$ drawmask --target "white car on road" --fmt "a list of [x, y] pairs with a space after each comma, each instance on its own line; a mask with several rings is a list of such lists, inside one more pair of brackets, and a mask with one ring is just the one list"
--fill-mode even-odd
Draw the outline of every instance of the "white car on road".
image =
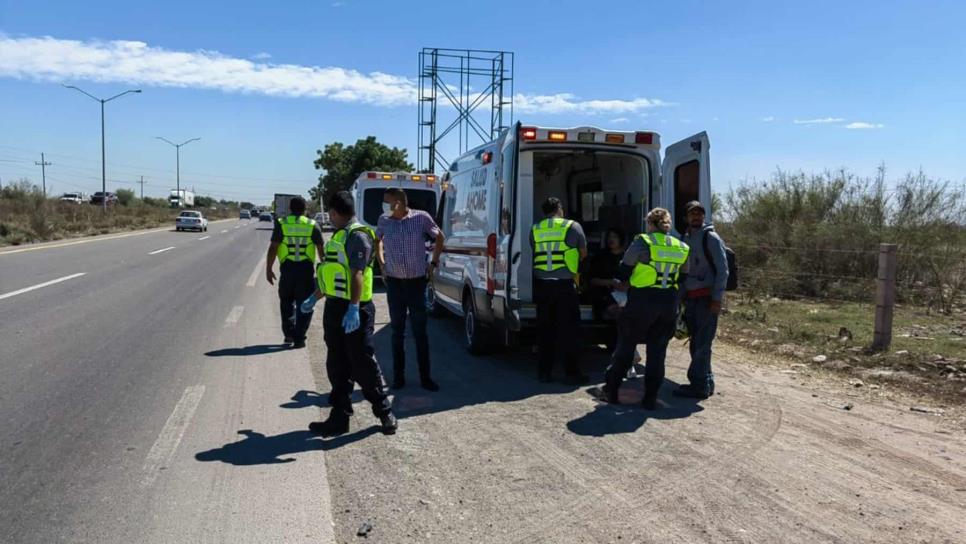
[[176, 219], [176, 231], [190, 230], [207, 231], [208, 227], [208, 220], [204, 217], [200, 211], [182, 211]]

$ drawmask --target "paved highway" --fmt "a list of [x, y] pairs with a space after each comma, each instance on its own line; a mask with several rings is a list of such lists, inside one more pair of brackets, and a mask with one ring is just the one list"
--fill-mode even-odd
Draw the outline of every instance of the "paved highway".
[[[278, 410], [278, 398], [289, 398], [295, 390], [315, 388], [306, 351], [278, 351], [277, 298], [264, 282], [264, 255], [270, 233], [267, 223], [231, 220], [211, 224], [207, 233], [182, 233], [166, 230], [29, 247], [0, 249], [0, 453], [0, 542], [51, 542], [328, 541], [333, 528], [321, 517], [328, 511], [324, 457], [319, 454], [296, 464], [281, 463], [269, 470], [246, 470], [221, 462], [206, 462], [203, 453], [239, 439], [238, 431], [250, 428], [271, 433], [305, 429], [317, 411]], [[279, 508], [279, 500], [302, 508]]]

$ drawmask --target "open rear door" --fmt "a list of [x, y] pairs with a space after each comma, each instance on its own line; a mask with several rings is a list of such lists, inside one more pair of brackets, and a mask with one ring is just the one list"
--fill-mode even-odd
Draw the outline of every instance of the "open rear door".
[[686, 231], [685, 203], [696, 199], [701, 202], [707, 211], [707, 221], [712, 222], [711, 198], [709, 140], [706, 132], [701, 132], [666, 147], [662, 171], [662, 178], [664, 205], [673, 215], [675, 232], [680, 233]]

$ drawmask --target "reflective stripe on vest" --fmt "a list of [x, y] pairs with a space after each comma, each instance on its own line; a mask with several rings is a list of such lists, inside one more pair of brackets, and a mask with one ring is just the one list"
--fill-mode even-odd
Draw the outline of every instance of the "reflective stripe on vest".
[[[326, 296], [349, 300], [351, 299], [351, 282], [352, 272], [350, 268], [346, 251], [347, 237], [357, 231], [364, 231], [374, 242], [375, 234], [372, 229], [359, 223], [355, 223], [334, 233], [330, 240], [324, 245], [324, 257], [317, 268], [317, 281], [319, 288]], [[373, 283], [372, 255], [364, 271], [363, 291], [360, 296], [360, 302], [367, 302], [372, 300]]]
[[534, 269], [549, 272], [555, 271], [565, 267], [572, 273], [577, 274], [579, 262], [579, 251], [567, 245], [566, 238], [573, 221], [561, 218], [548, 218], [534, 225], [532, 229], [534, 244]]
[[639, 234], [638, 237], [646, 244], [649, 250], [649, 263], [636, 263], [630, 279], [630, 286], [637, 288], [677, 289], [680, 267], [686, 262], [689, 252], [688, 245], [672, 236], [661, 233]]
[[290, 215], [278, 220], [283, 236], [282, 242], [278, 247], [277, 255], [280, 262], [292, 261], [297, 262], [306, 261], [315, 262], [316, 249], [311, 237], [316, 225], [315, 221], [303, 216]]

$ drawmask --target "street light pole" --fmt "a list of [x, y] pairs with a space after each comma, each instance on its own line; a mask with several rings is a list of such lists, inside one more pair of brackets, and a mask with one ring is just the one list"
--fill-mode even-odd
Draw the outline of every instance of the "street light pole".
[[200, 140], [200, 137], [190, 139], [178, 144], [159, 136], [155, 138], [165, 142], [175, 147], [176, 151], [176, 193], [179, 200], [179, 208], [182, 198], [180, 191], [180, 148], [189, 143]]
[[110, 101], [130, 93], [141, 93], [141, 89], [128, 90], [106, 99], [99, 98], [75, 86], [69, 85], [64, 85], [64, 88], [73, 89], [83, 94], [100, 103], [101, 109], [102, 163], [102, 208], [106, 214], [107, 208], [106, 173], [105, 113], [105, 104]]

